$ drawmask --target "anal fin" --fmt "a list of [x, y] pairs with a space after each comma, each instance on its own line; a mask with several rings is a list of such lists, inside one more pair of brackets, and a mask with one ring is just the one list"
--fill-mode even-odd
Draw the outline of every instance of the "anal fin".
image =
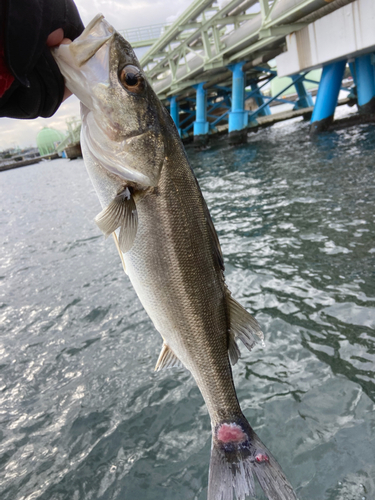
[[183, 367], [184, 365], [182, 363], [173, 352], [167, 345], [164, 341], [163, 343], [162, 349], [161, 351], [155, 367], [155, 371], [158, 371], [165, 368], [179, 367]]
[[228, 301], [230, 316], [230, 330], [229, 347], [228, 349], [231, 362], [235, 364], [240, 356], [239, 350], [236, 341], [239, 338], [249, 351], [259, 341], [263, 341], [264, 337], [259, 325], [255, 318], [239, 304], [236, 300], [232, 298], [228, 290]]
[[105, 235], [107, 237], [120, 227], [120, 231], [118, 241], [121, 252], [126, 253], [133, 245], [137, 230], [138, 224], [138, 217], [136, 207], [130, 188], [126, 187], [122, 192], [118, 194], [110, 204], [97, 215], [95, 222]]

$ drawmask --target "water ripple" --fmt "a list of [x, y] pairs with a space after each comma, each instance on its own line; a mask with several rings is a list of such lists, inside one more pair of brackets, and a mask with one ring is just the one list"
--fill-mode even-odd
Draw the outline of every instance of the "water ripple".
[[[0, 222], [3, 252], [0, 256], [0, 465], [1, 500], [72, 500], [141, 498], [145, 500], [185, 498], [206, 499], [211, 426], [201, 396], [189, 374], [182, 370], [152, 371], [162, 343], [123, 273], [114, 247], [102, 238], [92, 220], [100, 208], [81, 161], [60, 160], [1, 173]], [[251, 423], [276, 456], [303, 500], [354, 500], [375, 497], [375, 474], [373, 418], [375, 407], [375, 244], [375, 141], [372, 126], [362, 126], [309, 139], [307, 125], [297, 122], [264, 130], [251, 136], [247, 145], [233, 149], [220, 140], [205, 152], [188, 151], [219, 234], [225, 259], [227, 282], [234, 296], [257, 317], [265, 333], [266, 345], [245, 353], [233, 372], [240, 400]]]

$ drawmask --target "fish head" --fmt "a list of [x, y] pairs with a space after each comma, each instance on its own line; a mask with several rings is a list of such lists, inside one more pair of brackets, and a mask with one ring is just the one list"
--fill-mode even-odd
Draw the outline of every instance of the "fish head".
[[81, 35], [71, 43], [53, 49], [53, 54], [68, 87], [82, 102], [82, 127], [81, 136], [84, 140], [85, 145], [102, 166], [125, 181], [130, 181], [145, 187], [157, 185], [164, 159], [164, 135], [162, 131], [166, 115], [166, 110], [154, 92], [145, 75], [131, 46], [102, 16], [98, 15], [88, 25]]

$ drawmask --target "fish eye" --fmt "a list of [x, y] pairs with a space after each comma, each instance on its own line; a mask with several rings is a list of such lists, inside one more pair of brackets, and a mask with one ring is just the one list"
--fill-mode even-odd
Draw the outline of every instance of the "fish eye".
[[140, 93], [144, 88], [144, 79], [139, 68], [135, 66], [131, 65], [127, 65], [121, 70], [119, 75], [120, 81], [125, 88], [129, 91], [133, 93]]

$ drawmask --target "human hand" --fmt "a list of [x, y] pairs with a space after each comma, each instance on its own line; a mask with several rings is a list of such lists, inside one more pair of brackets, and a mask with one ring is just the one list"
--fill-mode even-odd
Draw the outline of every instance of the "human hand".
[[[0, 116], [22, 119], [29, 119], [52, 116], [60, 106], [61, 102], [69, 96], [70, 92], [66, 89], [63, 77], [51, 53], [50, 47], [57, 46], [63, 43], [69, 43], [81, 34], [84, 28], [77, 9], [73, 0], [13, 0], [7, 3], [7, 9], [0, 9], [0, 26], [3, 26], [3, 39], [0, 44], [0, 63], [0, 74], [4, 88], [0, 100]], [[6, 79], [2, 73], [10, 75], [10, 79]]]
[[[64, 32], [62, 28], [60, 28], [50, 33], [50, 34], [47, 39], [46, 43], [48, 47], [52, 48], [53, 47], [57, 47], [61, 44], [67, 44], [72, 43], [70, 39], [64, 37]], [[65, 101], [73, 93], [65, 86], [63, 101]]]

